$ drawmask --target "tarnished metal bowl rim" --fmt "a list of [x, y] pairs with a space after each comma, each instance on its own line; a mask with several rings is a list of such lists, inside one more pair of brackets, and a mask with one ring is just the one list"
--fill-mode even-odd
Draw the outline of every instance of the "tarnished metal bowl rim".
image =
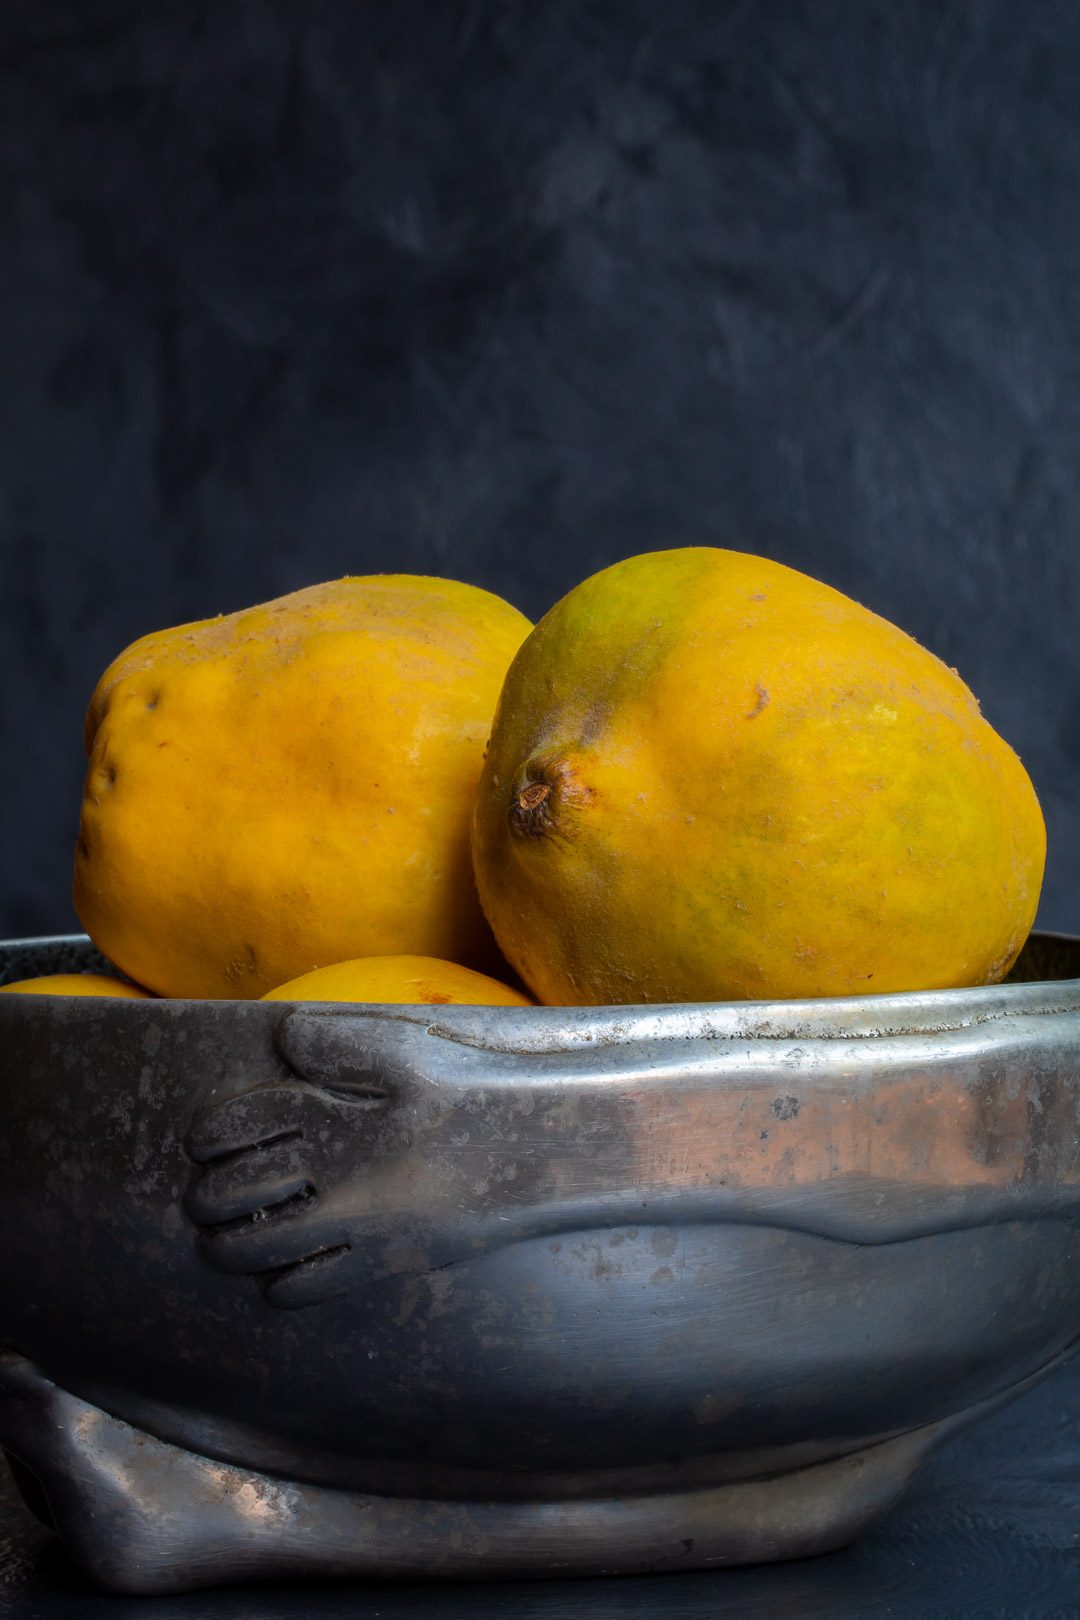
[[[833, 998], [614, 1006], [452, 1007], [319, 1002], [323, 1014], [371, 1012], [393, 1020], [425, 1023], [433, 1033], [467, 1043], [474, 1029], [485, 1050], [536, 1053], [643, 1040], [846, 1040], [946, 1034], [1018, 1017], [1080, 1014], [1080, 935], [1039, 931], [1032, 935], [1009, 979], [996, 985]], [[0, 985], [37, 974], [96, 970], [116, 973], [116, 968], [98, 953], [86, 934], [34, 937], [0, 942]], [[250, 1001], [155, 998], [148, 1001], [121, 999], [92, 1003], [98, 1016], [106, 1008], [118, 1018], [137, 1020], [163, 1004], [193, 1020], [213, 1015], [215, 1021], [227, 1007], [253, 1007]], [[60, 1002], [73, 1004], [77, 998], [41, 996], [34, 999], [44, 1022]], [[272, 1021], [294, 1007], [315, 1004], [280, 1001], [263, 1003]]]
[[[105, 1584], [152, 1592], [238, 1576], [629, 1572], [795, 1557], [843, 1544], [884, 1512], [939, 1441], [1044, 1375], [1077, 1347], [1080, 1312], [1080, 938], [1036, 934], [1005, 985], [837, 999], [655, 1006], [525, 1008], [28, 996], [0, 996], [0, 1177], [7, 1221], [0, 1261], [0, 1440], [42, 1487], [54, 1521], [86, 1568]], [[47, 973], [109, 969], [84, 935], [0, 943], [0, 983]]]

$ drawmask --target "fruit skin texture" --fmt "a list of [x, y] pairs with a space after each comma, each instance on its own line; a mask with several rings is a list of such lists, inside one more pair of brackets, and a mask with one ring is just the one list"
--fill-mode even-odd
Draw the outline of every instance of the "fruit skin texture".
[[500, 700], [474, 815], [474, 865], [486, 913], [507, 959], [542, 1002], [566, 1005], [821, 997], [994, 983], [1006, 974], [1034, 920], [1045, 856], [1045, 830], [1035, 792], [1017, 756], [981, 716], [975, 699], [958, 675], [896, 627], [830, 588], [773, 561], [709, 547], [634, 556], [588, 579], [547, 613], [514, 659]]
[[365, 958], [336, 964], [308, 973], [267, 993], [263, 1000], [364, 1002], [376, 1004], [533, 1006], [531, 999], [496, 979], [450, 962], [413, 954]]
[[134, 643], [104, 672], [91, 701], [85, 730], [89, 760], [75, 869], [74, 903], [83, 925], [106, 954], [140, 983], [170, 997], [253, 998], [312, 968], [359, 956], [413, 951], [486, 966], [498, 960], [476, 896], [468, 853], [471, 807], [495, 703], [508, 663], [531, 626], [513, 607], [486, 591], [452, 581], [402, 575], [345, 579], [309, 588], [242, 612], [151, 634]]
[[105, 975], [75, 973], [47, 975], [12, 982], [0, 987], [0, 993], [12, 993], [148, 999], [147, 992], [133, 985]]

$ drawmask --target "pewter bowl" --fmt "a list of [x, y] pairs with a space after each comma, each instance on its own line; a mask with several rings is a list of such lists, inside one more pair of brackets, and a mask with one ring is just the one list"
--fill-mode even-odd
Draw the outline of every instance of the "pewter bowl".
[[[249, 1576], [558, 1574], [676, 1569], [799, 1556], [841, 1546], [888, 1508], [935, 1444], [1058, 1365], [1080, 1337], [1080, 940], [1034, 936], [1011, 984], [974, 990], [811, 1002], [598, 1009], [423, 1008], [0, 996], [0, 1345], [0, 1436], [29, 1502], [56, 1527], [89, 1573], [111, 1588], [154, 1593]], [[89, 943], [73, 938], [0, 947], [2, 978], [95, 964]]]

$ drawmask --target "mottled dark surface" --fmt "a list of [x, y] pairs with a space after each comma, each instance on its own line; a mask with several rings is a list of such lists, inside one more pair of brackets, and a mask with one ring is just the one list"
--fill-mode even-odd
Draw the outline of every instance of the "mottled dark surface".
[[1080, 1613], [1080, 1362], [1074, 1362], [1008, 1408], [943, 1449], [887, 1519], [847, 1551], [786, 1565], [646, 1578], [447, 1586], [401, 1585], [256, 1586], [156, 1600], [108, 1598], [89, 1591], [53, 1539], [7, 1494], [0, 1495], [0, 1620], [379, 1620], [646, 1620], [707, 1620], [821, 1616], [825, 1620], [1005, 1620], [1074, 1620]]
[[552, 4], [318, 0], [8, 0], [0, 17], [0, 602], [4, 787], [0, 800], [0, 934], [69, 927], [68, 874], [81, 776], [81, 711], [100, 668], [128, 639], [161, 624], [231, 609], [323, 577], [387, 568], [454, 573], [495, 588], [535, 615], [586, 571], [634, 550], [701, 539], [763, 551], [817, 574], [899, 621], [962, 671], [1031, 768], [1051, 825], [1044, 926], [1072, 928], [1080, 915], [1080, 857], [1070, 812], [1080, 740], [1080, 681], [1076, 673], [1080, 411], [1080, 9], [1066, 0], [863, 0], [552, 0]]

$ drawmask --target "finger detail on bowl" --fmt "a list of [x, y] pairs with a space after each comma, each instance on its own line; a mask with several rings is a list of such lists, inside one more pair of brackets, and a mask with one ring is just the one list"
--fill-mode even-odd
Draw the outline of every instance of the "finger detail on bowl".
[[[886, 1509], [932, 1445], [1058, 1363], [1080, 1332], [1080, 946], [1043, 938], [1036, 946], [1061, 976], [976, 990], [792, 1004], [562, 1009], [0, 998], [0, 1174], [9, 1240], [0, 1257], [0, 1439], [44, 1487], [54, 1521], [85, 1566], [106, 1583], [149, 1592], [256, 1573], [495, 1574], [674, 1568], [803, 1554], [841, 1544]], [[20, 975], [78, 961], [78, 941], [13, 946], [0, 960]]]

